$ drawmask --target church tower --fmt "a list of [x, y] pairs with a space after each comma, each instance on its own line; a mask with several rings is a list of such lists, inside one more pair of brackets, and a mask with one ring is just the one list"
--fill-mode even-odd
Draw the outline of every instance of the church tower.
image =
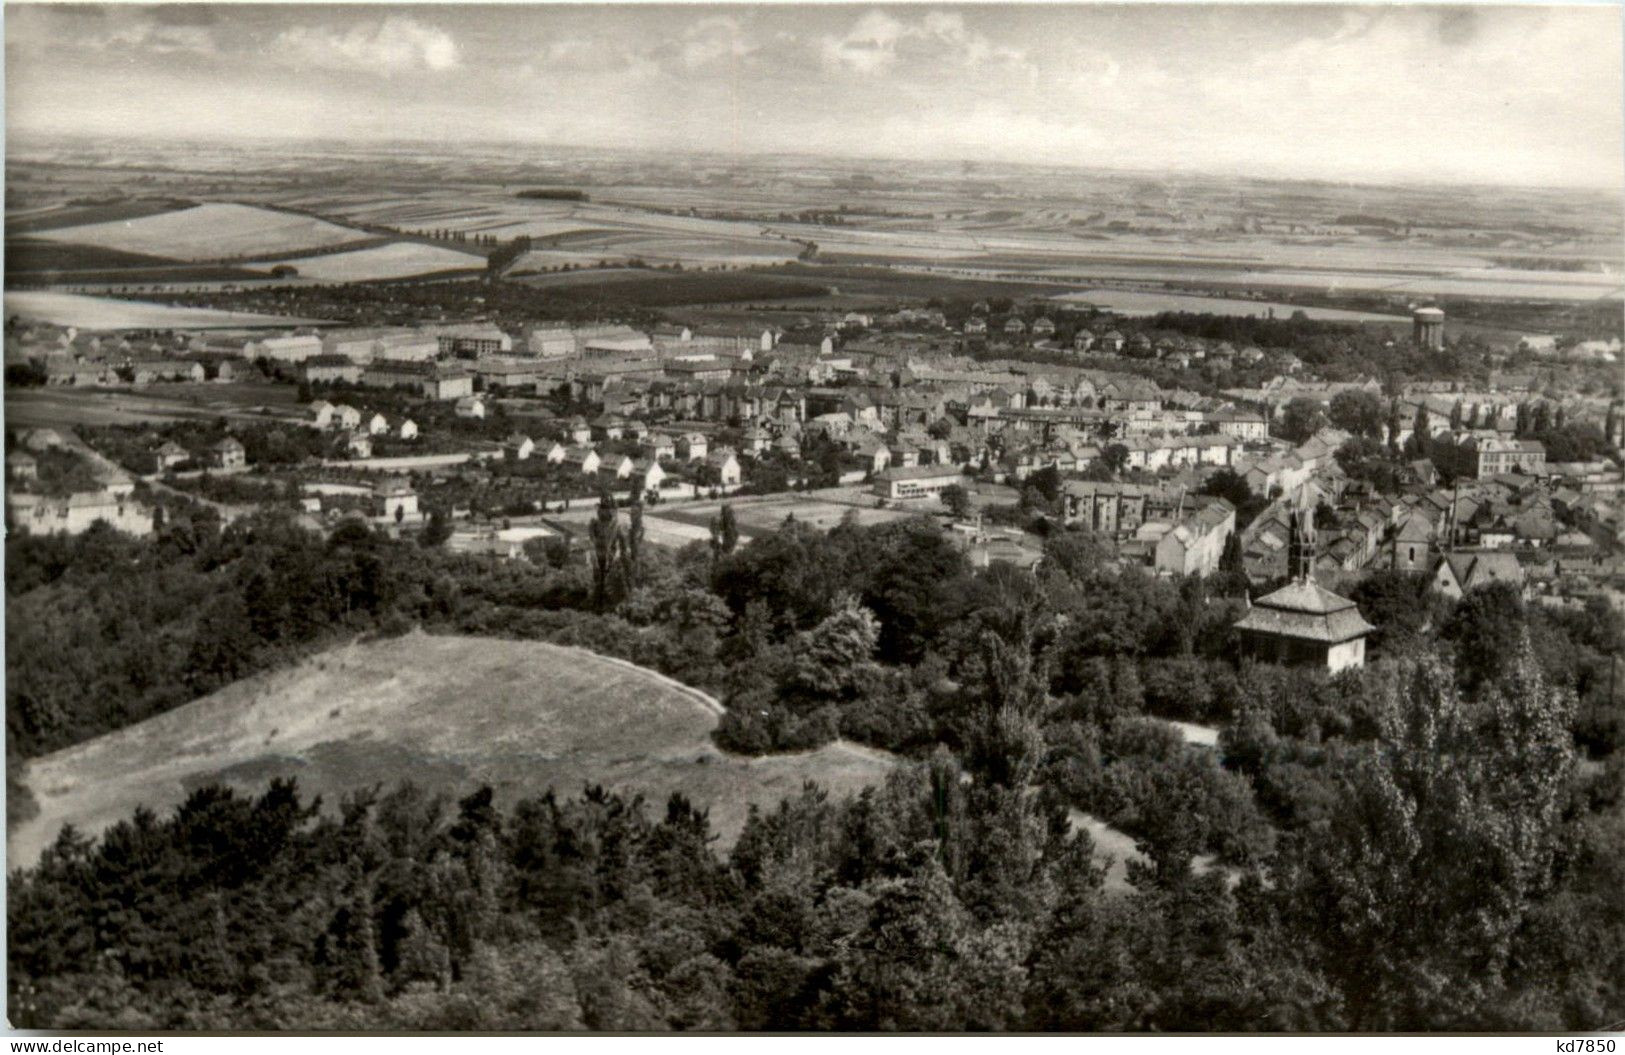
[[1316, 539], [1314, 521], [1314, 510], [1310, 508], [1294, 508], [1289, 515], [1288, 554], [1288, 577], [1294, 581], [1307, 582], [1312, 579], [1315, 559]]

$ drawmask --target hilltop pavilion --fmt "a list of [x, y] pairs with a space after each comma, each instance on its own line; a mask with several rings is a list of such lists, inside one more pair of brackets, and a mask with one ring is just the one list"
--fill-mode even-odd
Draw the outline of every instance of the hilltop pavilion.
[[1363, 618], [1354, 602], [1314, 583], [1315, 533], [1312, 510], [1295, 510], [1290, 514], [1288, 551], [1290, 583], [1251, 604], [1245, 616], [1234, 625], [1240, 631], [1245, 651], [1257, 660], [1288, 665], [1321, 667], [1333, 673], [1364, 666], [1366, 636], [1376, 629]]

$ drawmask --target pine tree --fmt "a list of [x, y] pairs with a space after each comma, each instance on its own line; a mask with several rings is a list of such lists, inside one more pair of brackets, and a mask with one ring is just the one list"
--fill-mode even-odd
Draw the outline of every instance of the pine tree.
[[374, 1003], [382, 998], [382, 988], [371, 880], [357, 860], [348, 865], [343, 893], [329, 928], [329, 987], [338, 998]]

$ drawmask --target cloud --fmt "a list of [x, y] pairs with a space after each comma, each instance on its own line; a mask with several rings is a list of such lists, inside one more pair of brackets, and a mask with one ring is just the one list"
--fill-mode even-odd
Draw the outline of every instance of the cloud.
[[173, 18], [166, 7], [146, 8], [117, 5], [111, 7], [70, 5], [36, 4], [6, 10], [8, 48], [13, 41], [22, 43], [26, 50], [70, 49], [76, 52], [138, 51], [162, 55], [185, 53], [208, 56], [220, 50], [212, 28], [200, 19]]
[[826, 67], [844, 69], [863, 74], [875, 74], [890, 68], [897, 60], [896, 46], [906, 29], [902, 22], [882, 12], [876, 11], [864, 15], [841, 37], [825, 36], [820, 43], [820, 51]]
[[273, 43], [273, 48], [295, 64], [305, 64], [354, 72], [379, 72], [389, 74], [419, 69], [441, 72], [458, 68], [462, 62], [461, 52], [455, 40], [445, 31], [404, 16], [391, 16], [376, 24], [356, 26], [344, 31], [322, 27], [298, 26], [282, 31]]
[[212, 26], [218, 22], [218, 17], [213, 8], [203, 4], [185, 3], [183, 4], [161, 4], [151, 9], [151, 16], [154, 22], [167, 26]]
[[757, 50], [748, 40], [739, 23], [734, 18], [720, 17], [704, 18], [686, 30], [678, 50], [678, 55], [683, 66], [690, 70], [700, 69], [720, 60], [739, 61]]
[[916, 20], [900, 19], [880, 10], [863, 14], [843, 35], [826, 35], [819, 41], [819, 53], [826, 68], [876, 76], [898, 68], [927, 69], [944, 66], [977, 70], [994, 66], [1023, 67], [1027, 56], [1019, 49], [993, 43], [986, 35], [969, 27], [962, 13], [955, 11], [933, 11]]

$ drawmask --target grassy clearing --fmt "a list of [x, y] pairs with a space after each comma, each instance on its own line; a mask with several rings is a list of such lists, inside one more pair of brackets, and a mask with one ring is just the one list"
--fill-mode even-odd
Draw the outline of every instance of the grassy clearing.
[[256, 789], [272, 776], [293, 776], [330, 806], [349, 789], [406, 781], [454, 794], [489, 783], [506, 803], [554, 788], [571, 794], [592, 783], [644, 795], [658, 803], [679, 790], [708, 810], [725, 846], [736, 838], [751, 803], [770, 805], [813, 779], [841, 796], [882, 780], [893, 761], [881, 752], [839, 743], [806, 753], [749, 759], [725, 754], [709, 739], [719, 708], [710, 698], [648, 670], [579, 650], [541, 643], [417, 635], [331, 650], [286, 670], [251, 678], [147, 721], [28, 763], [20, 777], [38, 802], [39, 814], [9, 831], [8, 850], [13, 863], [32, 861], [66, 822], [96, 833], [142, 804], [161, 811], [174, 806], [194, 787], [216, 780]]

